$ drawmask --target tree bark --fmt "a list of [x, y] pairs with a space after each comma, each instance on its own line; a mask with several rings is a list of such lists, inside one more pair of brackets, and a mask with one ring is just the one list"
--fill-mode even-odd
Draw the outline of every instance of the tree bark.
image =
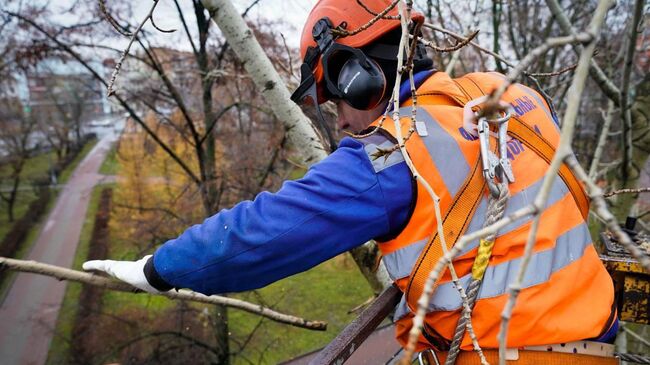
[[289, 144], [294, 147], [302, 158], [305, 164], [310, 165], [323, 159], [327, 155], [324, 148], [308, 118], [304, 115], [298, 106], [290, 101], [290, 95], [284, 83], [257, 41], [252, 31], [246, 24], [232, 3], [227, 0], [202, 0], [203, 5], [212, 14], [212, 18], [222, 31], [228, 42], [237, 55], [243, 62], [245, 68], [267, 101], [273, 112], [284, 125], [288, 133]]

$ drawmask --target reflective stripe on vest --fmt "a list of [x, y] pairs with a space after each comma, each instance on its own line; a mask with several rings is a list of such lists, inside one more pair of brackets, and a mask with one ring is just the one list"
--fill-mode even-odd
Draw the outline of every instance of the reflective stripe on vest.
[[[390, 253], [384, 256], [383, 260], [389, 275], [392, 280], [397, 280], [408, 276], [421, 251], [428, 240], [424, 239]], [[528, 205], [534, 200], [542, 185], [543, 179], [540, 179], [538, 182], [514, 195], [510, 198], [506, 207], [505, 216], [510, 214]], [[487, 205], [487, 197], [484, 197], [475, 214], [470, 223], [467, 233], [471, 233], [481, 228], [486, 215]], [[564, 182], [560, 179], [555, 179], [550, 192], [547, 206], [551, 206], [561, 199], [569, 192]], [[529, 221], [531, 218], [522, 218], [507, 225], [500, 229], [497, 238], [502, 236], [520, 227]], [[461, 256], [465, 254], [478, 246], [479, 240], [475, 240], [467, 244], [460, 252], [457, 256]]]
[[[416, 120], [420, 122], [424, 122], [427, 129], [428, 135], [421, 138], [430, 156], [443, 179], [446, 187], [451, 196], [455, 196], [470, 171], [470, 167], [468, 163], [465, 159], [458, 144], [454, 138], [441, 126], [439, 122], [424, 109], [418, 107], [416, 116]], [[400, 115], [410, 115], [411, 111], [411, 107], [399, 109]]]
[[[582, 257], [585, 249], [591, 244], [591, 239], [587, 225], [583, 223], [560, 236], [553, 248], [535, 253], [531, 256], [531, 260], [522, 284], [522, 290], [548, 281], [551, 275]], [[522, 258], [517, 258], [503, 263], [488, 267], [485, 274], [484, 281], [479, 293], [478, 299], [491, 298], [505, 294], [509, 284], [515, 280]], [[451, 281], [438, 286], [430, 302], [428, 311], [452, 311], [461, 308], [462, 302], [458, 291]], [[396, 310], [394, 319], [398, 320], [410, 312], [403, 297]], [[459, 278], [460, 286], [467, 287], [471, 274]]]
[[396, 143], [387, 138], [387, 137], [380, 134], [373, 134], [371, 136], [357, 140], [364, 144], [364, 149], [370, 160], [376, 174], [385, 169], [404, 161], [404, 157], [399, 153], [392, 153], [386, 157], [374, 158], [375, 154], [381, 150], [387, 150], [392, 148]]

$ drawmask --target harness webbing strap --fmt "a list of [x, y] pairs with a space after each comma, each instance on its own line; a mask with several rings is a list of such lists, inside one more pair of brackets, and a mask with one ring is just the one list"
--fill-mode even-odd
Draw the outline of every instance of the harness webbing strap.
[[[514, 117], [509, 128], [509, 132], [512, 136], [520, 141], [548, 163], [550, 164], [556, 149], [545, 139], [526, 124], [522, 122], [516, 117]], [[588, 219], [589, 205], [589, 199], [582, 185], [571, 171], [567, 165], [563, 163], [559, 170], [559, 174], [571, 193], [584, 219]]]
[[[483, 177], [482, 170], [481, 159], [477, 158], [469, 176], [465, 180], [461, 188], [454, 198], [450, 207], [443, 219], [443, 228], [446, 246], [448, 251], [465, 232], [480, 202], [486, 187], [486, 182]], [[405, 295], [407, 303], [416, 303], [422, 293], [426, 281], [430, 272], [439, 259], [443, 256], [443, 252], [441, 238], [438, 231], [423, 249], [414, 266], [411, 273]]]
[[[508, 133], [517, 139], [534, 152], [546, 162], [550, 164], [556, 150], [553, 145], [530, 126], [523, 122], [518, 116], [514, 115], [509, 122]], [[582, 185], [566, 164], [563, 163], [558, 173], [569, 189], [585, 221], [588, 217], [589, 205], [589, 199]], [[457, 86], [461, 89], [468, 99], [463, 104], [470, 100], [486, 95], [477, 82], [472, 79], [471, 74], [454, 80]], [[543, 108], [544, 104], [539, 106]]]
[[[479, 156], [462, 186], [454, 197], [450, 207], [444, 216], [442, 223], [446, 246], [449, 251], [452, 247], [465, 232], [482, 198], [487, 182], [483, 179], [481, 160]], [[407, 303], [414, 309], [418, 300], [423, 293], [425, 283], [431, 271], [443, 254], [440, 232], [436, 232], [433, 237], [423, 249], [411, 272], [405, 294]], [[555, 152], [555, 148], [552, 144], [519, 118], [513, 117], [509, 122], [508, 132], [549, 164]], [[589, 200], [581, 184], [564, 163], [560, 169], [559, 174], [569, 189], [583, 217], [587, 218], [589, 207]], [[465, 101], [450, 95], [459, 104], [463, 106], [469, 101], [486, 94], [469, 76], [453, 80], [466, 97]], [[434, 286], [434, 291], [440, 280], [441, 274]]]

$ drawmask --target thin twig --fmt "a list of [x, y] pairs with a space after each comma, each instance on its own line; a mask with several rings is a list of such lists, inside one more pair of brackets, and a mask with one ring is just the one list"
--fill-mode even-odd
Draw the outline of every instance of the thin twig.
[[401, 1], [399, 0], [393, 0], [393, 2], [385, 9], [365, 24], [356, 29], [349, 31], [345, 29], [339, 28], [332, 29], [332, 34], [340, 38], [351, 36], [355, 35], [365, 30], [381, 19]]
[[100, 11], [108, 22], [117, 32], [126, 37], [128, 37], [132, 36], [132, 33], [126, 31], [124, 27], [123, 27], [111, 16], [106, 7], [105, 0], [98, 0], [98, 3]]
[[621, 189], [613, 191], [603, 194], [603, 197], [606, 198], [616, 195], [621, 194], [634, 194], [641, 193], [650, 192], [650, 187], [647, 187], [643, 188], [638, 188], [634, 189], [630, 188], [625, 189]]
[[419, 40], [426, 46], [429, 47], [438, 52], [452, 52], [460, 49], [471, 43], [476, 36], [478, 35], [480, 30], [476, 30], [468, 35], [467, 37], [462, 37], [465, 39], [458, 39], [456, 44], [452, 46], [448, 47], [442, 47], [438, 46], [432, 42], [422, 39]]
[[[57, 266], [34, 261], [19, 260], [0, 256], [0, 267], [5, 267], [12, 270], [33, 273], [47, 276], [62, 280], [72, 281], [118, 291], [134, 293], [142, 293], [142, 291], [126, 283], [101, 276]], [[183, 289], [178, 291], [170, 291], [151, 295], [160, 295], [172, 299], [193, 301], [203, 303], [228, 306], [266, 317], [275, 321], [303, 328], [322, 331], [326, 330], [327, 322], [313, 321], [275, 311], [257, 304], [250, 303], [242, 300], [214, 295], [209, 296], [188, 290]]]
[[172, 33], [176, 31], [176, 29], [163, 29], [156, 25], [152, 14], [151, 18], [150, 18], [152, 26], [157, 30], [163, 33]]
[[557, 71], [545, 73], [526, 73], [526, 75], [536, 77], [549, 77], [558, 76], [562, 74], [573, 70], [577, 67], [577, 62], [576, 64], [568, 66]]
[[137, 37], [138, 34], [144, 25], [148, 21], [146, 20], [152, 19], [152, 15], [159, 1], [160, 0], [154, 0], [152, 5], [147, 15], [132, 34], [129, 42], [118, 61], [112, 74], [107, 88], [107, 96], [109, 97], [114, 94], [115, 90], [113, 88], [116, 79], [121, 69], [123, 63], [125, 59], [128, 54], [131, 47]]
[[[468, 44], [480, 51], [490, 55], [496, 59], [502, 62], [510, 67], [514, 67], [513, 63], [502, 56], [492, 51], [481, 46], [477, 43], [470, 40]], [[465, 41], [466, 37], [444, 28], [433, 24], [428, 23], [424, 23], [423, 26], [433, 30], [441, 33], [446, 34], [460, 41]]]
[[[360, 0], [356, 0], [358, 4], [362, 7], [370, 14], [374, 16], [378, 16], [378, 13], [373, 11], [366, 5]], [[400, 16], [399, 15], [393, 16], [388, 15], [384, 15], [383, 17], [382, 15], [382, 19], [395, 20], [399, 20], [400, 18]]]
[[291, 52], [287, 44], [285, 36], [281, 33], [280, 34], [280, 35], [282, 39], [284, 47], [288, 57], [288, 72], [290, 76], [297, 79], [297, 78], [293, 70], [293, 63], [292, 59]]

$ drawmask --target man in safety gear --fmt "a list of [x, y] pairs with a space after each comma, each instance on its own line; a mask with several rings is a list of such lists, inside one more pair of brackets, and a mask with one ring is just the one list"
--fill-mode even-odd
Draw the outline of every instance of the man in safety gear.
[[[315, 107], [329, 99], [337, 104], [339, 128], [367, 135], [363, 138], [344, 138], [330, 156], [311, 167], [302, 179], [286, 182], [277, 193], [265, 192], [211, 217], [161, 246], [154, 254], [135, 262], [91, 261], [84, 264], [84, 270], [101, 270], [151, 293], [184, 287], [207, 294], [243, 291], [258, 288], [310, 268], [374, 238], [379, 244], [387, 270], [404, 295], [394, 314], [399, 342], [405, 344], [425, 278], [441, 253], [433, 204], [420, 179], [415, 180], [400, 151], [376, 158], [397, 144], [395, 125], [391, 119], [381, 120], [394, 86], [401, 29], [396, 6], [362, 32], [353, 32], [392, 4], [386, 0], [364, 0], [366, 8], [351, 0], [320, 0], [311, 12], [301, 36], [302, 80], [292, 99], [298, 102], [310, 101]], [[596, 254], [586, 223], [588, 200], [576, 178], [564, 167], [553, 185], [547, 206], [542, 215], [535, 247], [509, 327], [508, 348], [561, 344], [584, 340], [610, 341], [617, 331], [612, 282]], [[461, 236], [481, 228], [485, 220], [489, 193], [481, 169], [480, 145], [474, 128], [463, 124], [463, 111], [469, 102], [493, 91], [505, 78], [497, 73], [475, 73], [456, 79], [435, 70], [422, 45], [415, 47], [413, 73], [418, 97], [415, 129], [405, 147], [416, 168], [439, 196], [446, 241], [451, 246]], [[510, 195], [505, 214], [509, 214], [534, 201], [559, 138], [554, 112], [537, 92], [519, 83], [510, 87], [502, 99], [512, 106], [506, 156], [516, 179], [508, 185]], [[498, 232], [472, 316], [472, 324], [481, 347], [498, 348], [497, 335], [507, 289], [517, 272], [532, 219], [526, 217], [508, 224]], [[435, 348], [444, 352], [448, 347], [459, 318], [462, 301], [447, 270], [437, 282], [417, 349]], [[479, 241], [471, 243], [452, 261], [463, 287], [470, 279]], [[408, 134], [412, 103], [409, 79], [405, 73], [399, 96], [404, 136]], [[466, 333], [460, 349], [472, 350], [472, 344]], [[424, 22], [423, 14], [412, 12], [413, 24]]]

